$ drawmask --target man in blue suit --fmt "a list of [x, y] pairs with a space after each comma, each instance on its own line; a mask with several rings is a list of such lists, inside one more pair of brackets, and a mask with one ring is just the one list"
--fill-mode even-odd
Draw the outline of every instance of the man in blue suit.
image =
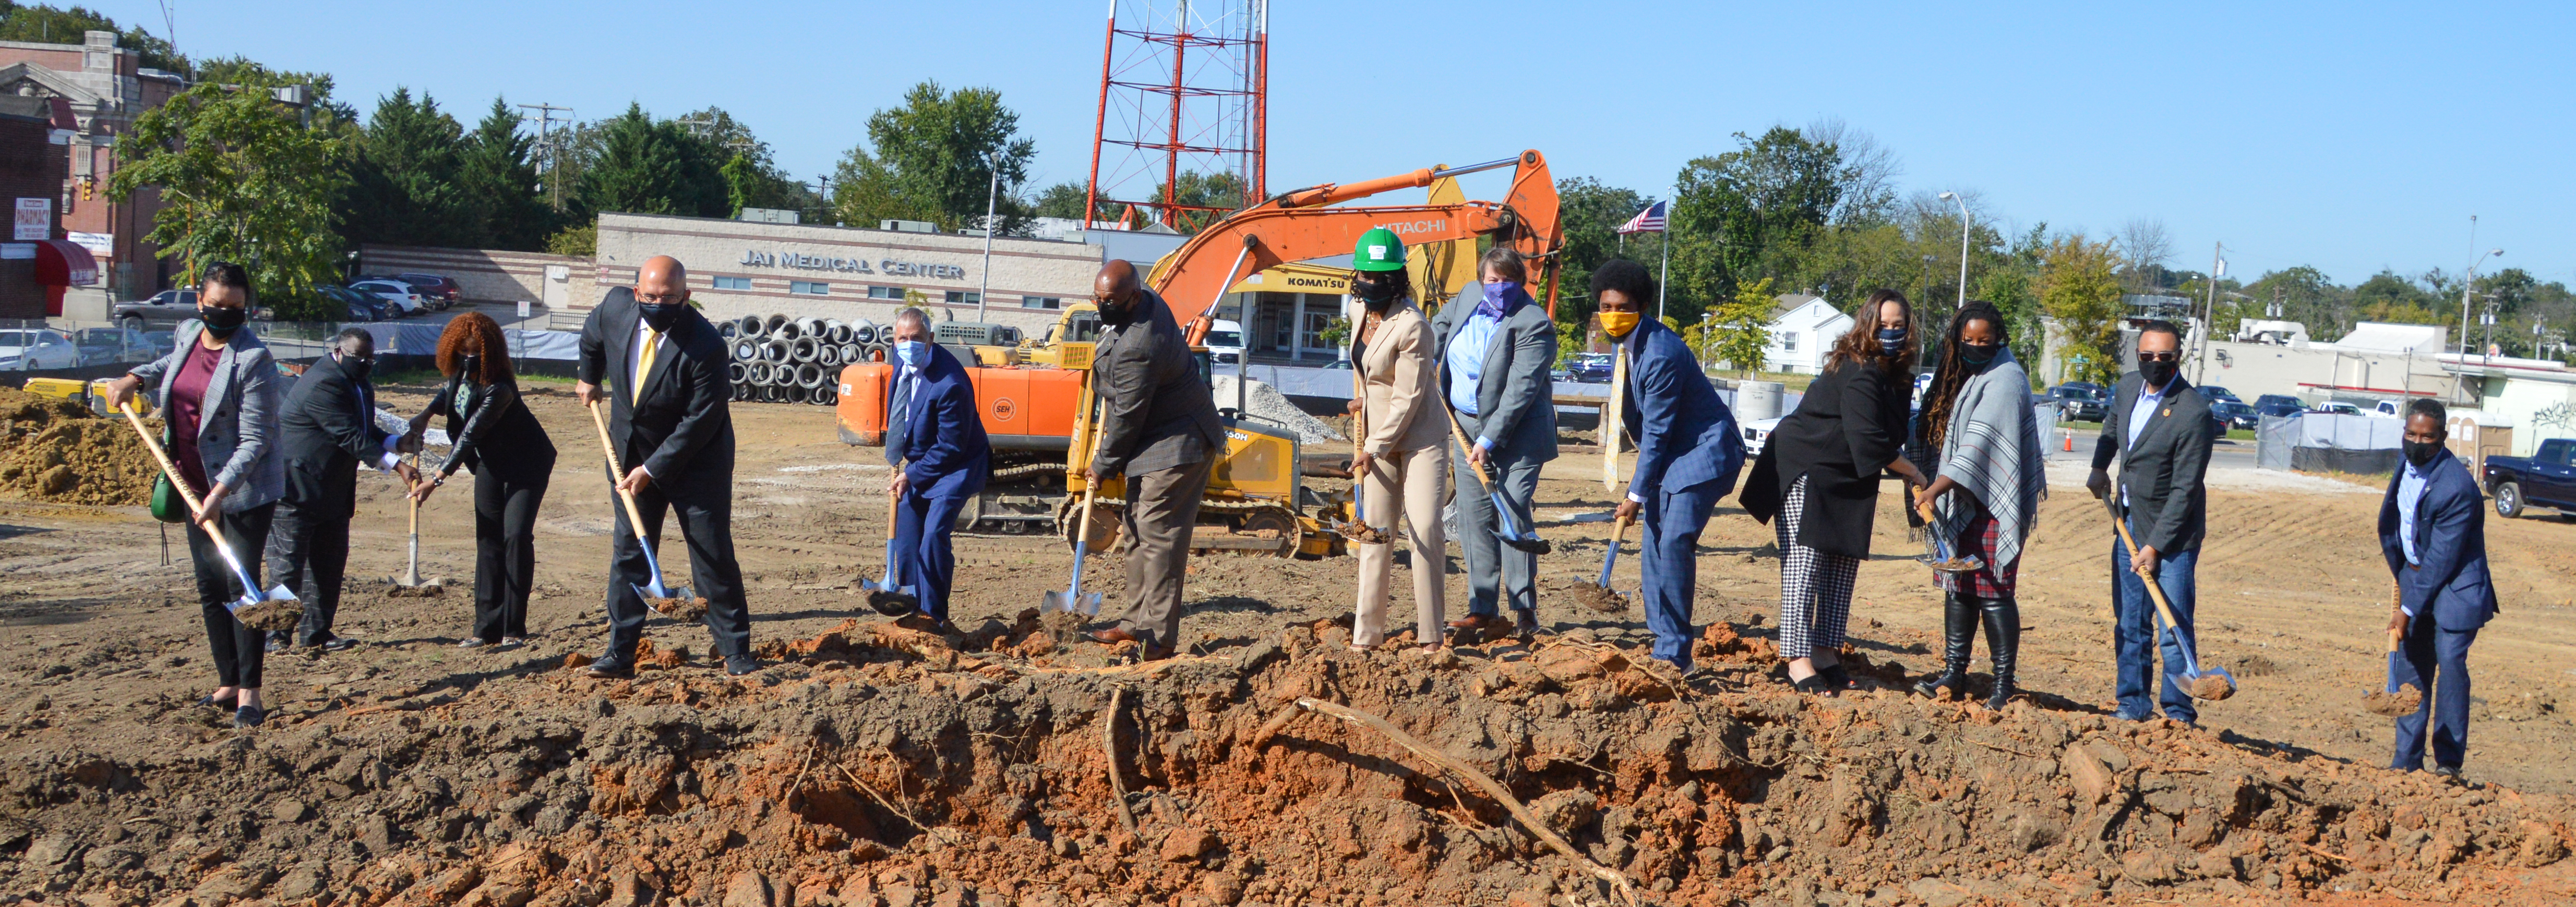
[[1618, 344], [1627, 377], [1620, 392], [1622, 428], [1639, 450], [1631, 486], [1615, 514], [1617, 519], [1642, 519], [1644, 530], [1640, 556], [1644, 610], [1655, 641], [1651, 654], [1687, 672], [1692, 668], [1691, 647], [1697, 635], [1692, 622], [1696, 568], [1696, 544], [1719, 499], [1733, 491], [1745, 455], [1735, 421], [1682, 339], [1669, 328], [1643, 315], [1644, 303], [1655, 296], [1654, 279], [1636, 262], [1614, 259], [1596, 269], [1590, 284], [1603, 330]]
[[2484, 544], [2482, 495], [2466, 470], [2443, 445], [2447, 437], [2445, 407], [2435, 400], [2420, 398], [2409, 403], [2403, 439], [2404, 459], [2383, 502], [2378, 523], [2378, 537], [2400, 594], [2388, 626], [2404, 636], [2403, 652], [2411, 677], [2397, 677], [2425, 694], [2417, 712], [2397, 719], [2394, 770], [2422, 769], [2428, 718], [2432, 726], [2431, 747], [2436, 773], [2457, 779], [2464, 761], [2471, 692], [2466, 655], [2478, 632], [2500, 610], [2490, 579]]
[[909, 585], [917, 598], [919, 610], [944, 631], [952, 631], [948, 605], [956, 565], [952, 545], [953, 526], [961, 510], [984, 487], [989, 471], [989, 446], [968, 376], [955, 356], [932, 342], [927, 317], [918, 308], [905, 308], [894, 318], [894, 374], [889, 398], [887, 456], [896, 469], [887, 489], [898, 502], [895, 546], [896, 582]]

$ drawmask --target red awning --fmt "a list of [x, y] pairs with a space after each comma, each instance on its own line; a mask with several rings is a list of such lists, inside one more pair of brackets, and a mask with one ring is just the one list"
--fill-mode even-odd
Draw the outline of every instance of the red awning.
[[97, 284], [99, 277], [98, 266], [91, 252], [86, 248], [66, 240], [37, 240], [36, 274], [39, 284], [47, 286], [87, 286]]

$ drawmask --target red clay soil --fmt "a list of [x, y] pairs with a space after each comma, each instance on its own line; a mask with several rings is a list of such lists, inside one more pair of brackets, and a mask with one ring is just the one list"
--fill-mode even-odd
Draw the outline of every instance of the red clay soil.
[[[0, 761], [0, 886], [52, 905], [230, 904], [703, 905], [1607, 904], [1614, 889], [1540, 841], [1497, 801], [1364, 727], [1295, 708], [1307, 696], [1378, 716], [1498, 782], [1589, 858], [1628, 877], [1645, 903], [1799, 905], [2271, 901], [2564, 903], [2576, 890], [2564, 859], [2572, 812], [2561, 798], [2459, 786], [2250, 743], [2164, 722], [2125, 723], [2060, 702], [2017, 702], [2003, 712], [1882, 692], [1821, 701], [1786, 691], [1769, 640], [1712, 625], [1694, 654], [1711, 671], [1688, 679], [1577, 630], [1522, 646], [1354, 653], [1334, 622], [1302, 623], [1211, 653], [1137, 665], [1103, 663], [1099, 647], [1058, 648], [1059, 628], [1032, 611], [999, 632], [947, 637], [916, 623], [851, 621], [814, 638], [767, 644], [768, 671], [732, 680], [673, 649], [645, 653], [634, 681], [589, 679], [577, 657], [539, 662], [464, 685], [280, 715], [259, 735], [210, 735], [197, 747], [120, 761], [72, 747]], [[1138, 825], [1129, 833], [1110, 800], [1117, 771]], [[1125, 714], [1103, 714], [1122, 687]]]

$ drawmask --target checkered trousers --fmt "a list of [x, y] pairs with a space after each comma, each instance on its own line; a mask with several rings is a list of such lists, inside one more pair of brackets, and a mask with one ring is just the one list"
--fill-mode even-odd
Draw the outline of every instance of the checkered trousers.
[[1843, 644], [1860, 559], [1823, 553], [1796, 543], [1796, 524], [1804, 518], [1807, 477], [1802, 475], [1792, 486], [1773, 522], [1782, 559], [1781, 578], [1780, 655], [1790, 659], [1810, 657], [1816, 649], [1836, 653]]

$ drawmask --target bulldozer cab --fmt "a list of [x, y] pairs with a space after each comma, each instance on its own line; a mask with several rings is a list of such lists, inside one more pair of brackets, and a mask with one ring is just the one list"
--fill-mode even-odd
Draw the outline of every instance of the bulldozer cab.
[[1043, 337], [1020, 341], [1019, 360], [1026, 364], [1076, 370], [1089, 369], [1101, 327], [1096, 306], [1088, 302], [1069, 304]]

